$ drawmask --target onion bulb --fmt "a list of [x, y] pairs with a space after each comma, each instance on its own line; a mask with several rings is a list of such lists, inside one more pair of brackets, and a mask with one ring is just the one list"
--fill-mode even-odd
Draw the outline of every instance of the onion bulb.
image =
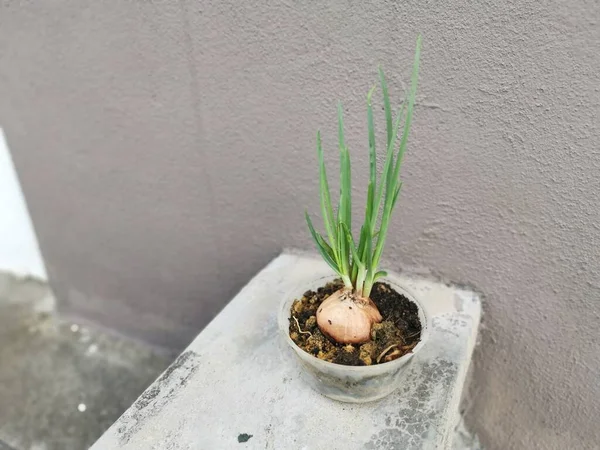
[[370, 340], [371, 330], [373, 323], [378, 323], [382, 321], [382, 317], [374, 303], [368, 298], [359, 297], [356, 293], [351, 290], [346, 288], [342, 288], [332, 294], [323, 301], [319, 307], [316, 315], [317, 323], [322, 333], [339, 343], [346, 344], [357, 344], [366, 342]]

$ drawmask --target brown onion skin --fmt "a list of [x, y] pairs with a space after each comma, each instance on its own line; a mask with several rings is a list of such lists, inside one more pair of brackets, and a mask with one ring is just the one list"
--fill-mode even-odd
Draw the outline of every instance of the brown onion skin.
[[374, 303], [368, 298], [362, 298], [348, 288], [342, 288], [332, 294], [323, 301], [319, 307], [316, 314], [317, 324], [323, 334], [341, 344], [358, 344], [368, 342], [370, 339], [372, 324], [382, 322], [382, 317]]

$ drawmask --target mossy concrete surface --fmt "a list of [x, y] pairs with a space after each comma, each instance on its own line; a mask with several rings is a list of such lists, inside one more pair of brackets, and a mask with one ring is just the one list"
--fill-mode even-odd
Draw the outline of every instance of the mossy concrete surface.
[[31, 279], [20, 279], [0, 272], [0, 450], [85, 450], [117, 419], [172, 360], [172, 355], [93, 327], [61, 319], [54, 314], [54, 299], [47, 284]]

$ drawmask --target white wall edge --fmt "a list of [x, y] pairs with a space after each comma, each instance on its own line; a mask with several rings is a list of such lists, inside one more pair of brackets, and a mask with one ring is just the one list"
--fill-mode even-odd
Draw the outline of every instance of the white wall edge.
[[0, 127], [0, 270], [20, 276], [31, 276], [47, 281], [47, 274], [26, 202], [3, 131]]

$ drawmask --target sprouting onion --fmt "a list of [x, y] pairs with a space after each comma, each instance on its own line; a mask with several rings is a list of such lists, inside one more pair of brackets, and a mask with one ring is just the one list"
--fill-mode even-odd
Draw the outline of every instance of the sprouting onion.
[[[340, 193], [337, 215], [333, 210], [323, 153], [320, 132], [317, 133], [317, 148], [318, 154], [321, 210], [327, 239], [316, 231], [308, 213], [305, 214], [310, 232], [322, 257], [341, 278], [347, 290], [351, 290], [358, 297], [368, 299], [374, 284], [378, 279], [386, 275], [386, 272], [378, 269], [384, 247], [392, 212], [396, 204], [402, 185], [399, 175], [411, 125], [417, 87], [421, 44], [421, 35], [416, 44], [410, 89], [405, 100], [393, 120], [388, 91], [383, 69], [379, 68], [379, 80], [383, 96], [387, 135], [386, 156], [380, 179], [377, 180], [375, 131], [373, 117], [372, 98], [375, 87], [370, 90], [367, 96], [367, 109], [369, 156], [369, 181], [364, 222], [361, 227], [357, 246], [352, 234], [351, 217], [351, 167], [349, 151], [345, 141], [342, 106], [338, 104], [338, 134], [340, 157]], [[398, 133], [403, 122], [402, 133]]]

